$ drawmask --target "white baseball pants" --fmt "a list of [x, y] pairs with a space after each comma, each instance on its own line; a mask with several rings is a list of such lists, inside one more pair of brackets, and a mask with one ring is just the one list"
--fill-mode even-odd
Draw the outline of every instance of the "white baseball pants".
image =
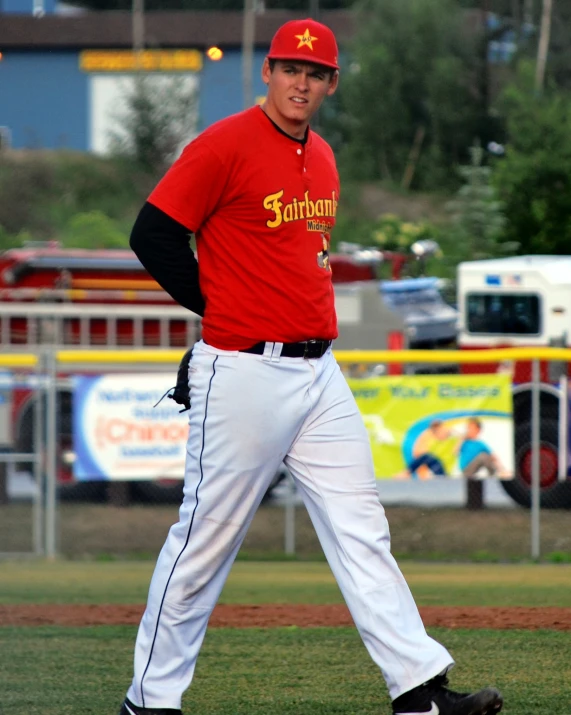
[[134, 678], [127, 697], [138, 706], [180, 709], [182, 695], [191, 682], [209, 619], [255, 511], [283, 459], [291, 472], [311, 518], [325, 554], [368, 652], [382, 671], [392, 699], [435, 676], [454, 664], [449, 652], [426, 633], [412, 595], [390, 551], [389, 527], [377, 493], [368, 436], [350, 390], [330, 350], [320, 359], [280, 358], [281, 345], [269, 343], [263, 356], [216, 349], [201, 342], [195, 346], [189, 371], [192, 402], [183, 500], [178, 522], [171, 528], [156, 565], [135, 648]]

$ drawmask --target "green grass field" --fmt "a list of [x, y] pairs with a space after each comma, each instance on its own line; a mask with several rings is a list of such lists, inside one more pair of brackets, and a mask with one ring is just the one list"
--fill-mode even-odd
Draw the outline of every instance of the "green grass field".
[[[320, 628], [304, 629], [291, 627], [268, 629], [210, 629], [199, 659], [195, 680], [182, 703], [187, 715], [380, 715], [391, 712], [383, 681], [368, 656], [354, 628]], [[78, 628], [46, 627], [0, 627], [0, 714], [8, 715], [115, 715], [130, 679], [135, 627], [107, 626]], [[501, 688], [506, 698], [505, 715], [571, 715], [571, 638], [569, 633], [549, 631], [452, 630], [433, 628], [429, 632], [448, 647], [458, 663], [452, 674], [452, 685], [461, 689], [494, 684]], [[571, 606], [571, 567], [563, 565], [445, 565], [405, 563], [403, 568], [419, 605], [536, 605]], [[139, 603], [144, 600], [152, 568], [151, 562], [100, 563], [94, 562], [4, 562], [0, 564], [0, 604], [35, 603]], [[326, 563], [269, 563], [237, 562], [220, 600], [227, 603], [334, 603], [342, 600]]]
[[[390, 712], [389, 701], [380, 677], [353, 629], [212, 629], [208, 634], [199, 660], [194, 684], [185, 697], [184, 708], [188, 714], [215, 715], [326, 715], [379, 715]], [[0, 629], [0, 688], [3, 711], [7, 715], [100, 715], [115, 714], [131, 675], [132, 649], [135, 633], [134, 627], [60, 628], [43, 627], [39, 628]], [[569, 715], [571, 695], [568, 634], [549, 632], [451, 631], [432, 629], [431, 634], [446, 644], [458, 661], [452, 683], [462, 689], [494, 683], [504, 691], [507, 715]]]
[[[558, 606], [571, 607], [571, 564], [531, 564], [421, 564], [404, 561], [401, 566], [419, 605]], [[21, 603], [143, 603], [145, 599], [154, 564], [148, 561], [114, 562], [63, 561], [54, 563], [7, 561], [1, 562], [0, 604]], [[220, 600], [224, 603], [254, 604], [259, 603], [341, 603], [342, 598], [328, 565], [322, 562], [254, 562], [240, 561], [235, 563]]]

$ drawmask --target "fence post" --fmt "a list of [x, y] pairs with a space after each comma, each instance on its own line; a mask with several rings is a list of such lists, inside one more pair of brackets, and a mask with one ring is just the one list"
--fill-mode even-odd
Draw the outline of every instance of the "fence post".
[[44, 512], [45, 490], [44, 457], [46, 445], [45, 438], [45, 417], [46, 413], [44, 408], [47, 404], [45, 372], [45, 363], [44, 356], [39, 351], [35, 377], [37, 381], [34, 408], [34, 420], [35, 428], [33, 438], [33, 451], [35, 458], [32, 469], [34, 478], [35, 488], [33, 499], [33, 536], [34, 550], [37, 555], [45, 554]]
[[46, 411], [45, 427], [46, 439], [46, 487], [45, 510], [45, 554], [48, 559], [54, 559], [56, 555], [56, 502], [57, 480], [57, 375], [56, 364], [57, 360], [55, 347], [47, 347], [45, 351], [46, 365]]
[[465, 478], [466, 488], [466, 508], [469, 510], [482, 510], [484, 507], [484, 482], [475, 478], [468, 478]]
[[558, 455], [559, 459], [558, 472], [558, 477], [559, 481], [567, 481], [568, 459], [569, 401], [568, 396], [568, 379], [566, 375], [562, 375], [559, 379], [559, 388], [560, 392], [559, 405], [559, 422], [558, 445]]
[[295, 500], [296, 492], [295, 483], [292, 477], [288, 476], [288, 487], [285, 506], [285, 553], [288, 555], [295, 555]]
[[4, 505], [8, 504], [8, 492], [7, 488], [8, 474], [8, 462], [0, 462], [0, 505]]
[[532, 453], [531, 488], [531, 557], [535, 560], [539, 559], [540, 555], [540, 364], [538, 359], [532, 360], [532, 398], [531, 421]]

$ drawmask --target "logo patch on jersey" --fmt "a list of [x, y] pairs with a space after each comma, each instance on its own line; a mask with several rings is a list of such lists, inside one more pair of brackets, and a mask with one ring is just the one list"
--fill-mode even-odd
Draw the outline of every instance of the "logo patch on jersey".
[[294, 198], [291, 202], [285, 204], [280, 200], [284, 195], [283, 189], [275, 193], [267, 195], [263, 201], [263, 207], [273, 213], [273, 217], [267, 220], [266, 224], [267, 228], [277, 228], [284, 223], [301, 220], [307, 220], [307, 231], [329, 231], [332, 227], [332, 222], [324, 220], [320, 221], [318, 219], [335, 218], [338, 202], [335, 190], [331, 193], [331, 198], [320, 198], [314, 201], [309, 197], [309, 191], [305, 192], [303, 199]]
[[311, 36], [309, 29], [307, 27], [303, 35], [295, 35], [296, 39], [298, 39], [299, 43], [296, 49], [304, 47], [308, 47], [308, 48], [313, 51], [312, 41], [318, 41], [318, 37]]
[[322, 232], [323, 250], [317, 253], [317, 262], [319, 267], [323, 268], [327, 271], [331, 272], [331, 268], [329, 256], [329, 242], [330, 244], [329, 234]]

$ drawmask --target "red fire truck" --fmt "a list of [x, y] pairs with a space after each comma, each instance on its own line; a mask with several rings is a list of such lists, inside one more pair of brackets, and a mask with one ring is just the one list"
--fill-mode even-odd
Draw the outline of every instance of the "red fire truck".
[[[51, 345], [61, 348], [84, 347], [185, 348], [200, 338], [200, 318], [179, 306], [150, 278], [132, 252], [128, 250], [93, 250], [63, 249], [57, 243], [26, 245], [20, 249], [12, 249], [0, 254], [0, 343], [3, 352], [24, 352]], [[61, 496], [74, 498], [83, 495], [96, 499], [104, 497], [106, 490], [104, 483], [75, 483], [72, 474], [72, 390], [64, 375], [60, 375], [57, 397], [58, 407], [58, 479]], [[28, 389], [15, 389], [11, 394], [11, 431], [7, 439], [7, 447], [19, 453], [33, 453], [35, 426], [35, 393]], [[133, 482], [131, 488], [142, 496], [159, 501], [180, 487], [171, 483]], [[28, 465], [18, 465], [26, 471], [31, 471]]]

